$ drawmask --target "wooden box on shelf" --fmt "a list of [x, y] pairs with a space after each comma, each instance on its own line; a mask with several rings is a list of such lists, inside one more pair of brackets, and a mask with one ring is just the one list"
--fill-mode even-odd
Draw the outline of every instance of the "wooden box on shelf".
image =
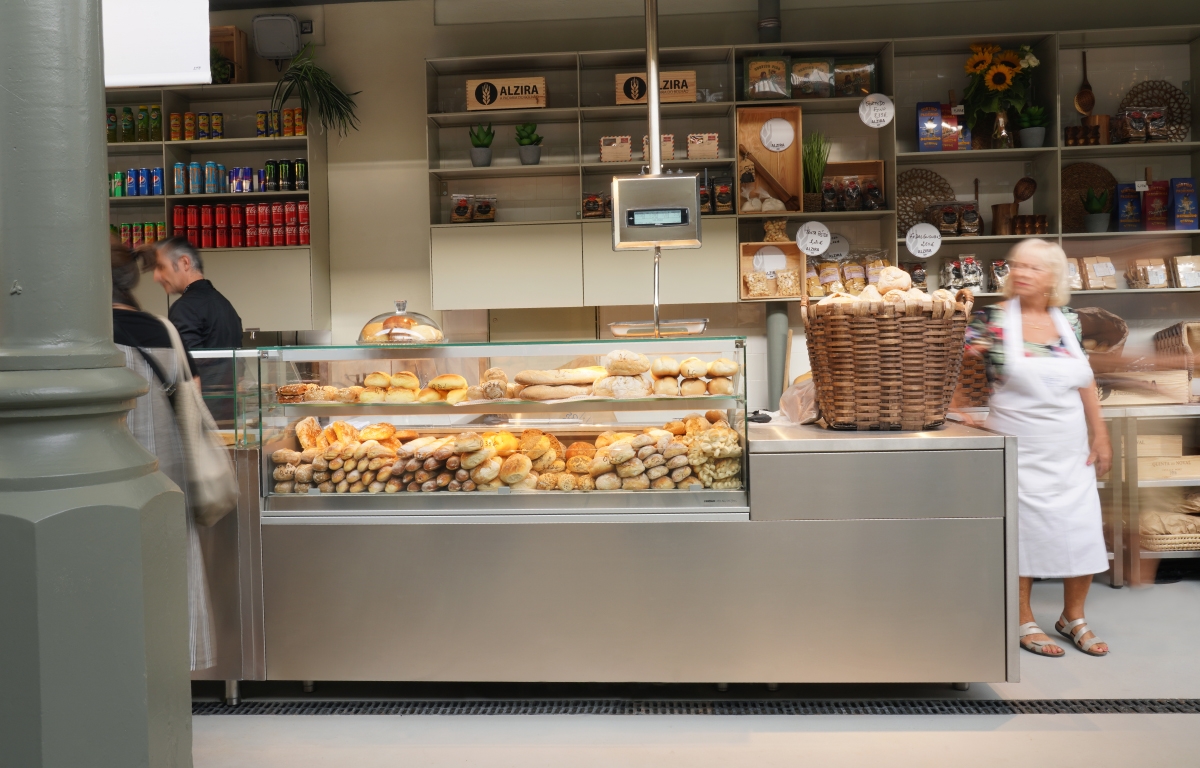
[[545, 108], [547, 104], [547, 90], [545, 77], [531, 77], [482, 79], [467, 79], [466, 84], [467, 111], [514, 109], [518, 108]]
[[[801, 109], [797, 106], [738, 107], [736, 115], [736, 130], [738, 169], [738, 213], [760, 213], [753, 210], [743, 210], [743, 166], [748, 162], [754, 166], [756, 184], [764, 185], [773, 197], [781, 200], [789, 211], [802, 211], [802, 132]], [[781, 119], [789, 125], [793, 133], [790, 143], [779, 151], [774, 151], [763, 144], [763, 126], [773, 119]], [[765, 211], [766, 215], [779, 215], [780, 211]]]
[[[866, 160], [864, 161], [847, 161], [827, 162], [824, 173], [825, 177], [834, 177], [857, 176], [859, 183], [859, 189], [863, 191], [865, 197], [865, 179], [873, 176], [881, 192], [886, 191], [885, 174], [885, 166], [883, 160]], [[884, 199], [884, 208], [892, 208], [892, 202]]]
[[[805, 257], [794, 241], [776, 242], [753, 242], [740, 244], [739, 277], [739, 296], [741, 301], [799, 301], [803, 295], [806, 269]], [[755, 256], [762, 248], [773, 247], [782, 253], [783, 270], [776, 264], [766, 264], [766, 271], [755, 269]], [[779, 271], [788, 272], [780, 286]], [[773, 253], [766, 259], [780, 260], [780, 254]]]
[[1190, 384], [1187, 370], [1160, 370], [1148, 372], [1127, 372], [1106, 374], [1099, 382], [1100, 405], [1105, 406], [1166, 405], [1188, 403], [1190, 398]]
[[246, 33], [237, 27], [231, 26], [210, 27], [210, 46], [216, 50], [233, 64], [233, 70], [230, 83], [250, 83], [250, 77], [248, 51], [248, 41]]
[[1181, 456], [1177, 457], [1138, 457], [1138, 475], [1140, 480], [1195, 479], [1200, 479], [1200, 456]]
[[[659, 72], [661, 103], [688, 103], [696, 101], [696, 70], [687, 71]], [[620, 73], [615, 75], [615, 101], [616, 105], [643, 104], [647, 102], [646, 72], [635, 73]]]

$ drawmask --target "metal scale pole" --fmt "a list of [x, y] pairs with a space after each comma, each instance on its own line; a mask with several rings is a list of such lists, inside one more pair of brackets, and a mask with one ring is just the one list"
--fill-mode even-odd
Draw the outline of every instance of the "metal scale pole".
[[[662, 175], [662, 170], [658, 49], [658, 21], [657, 0], [645, 0], [646, 26], [647, 92], [650, 164], [649, 175]], [[654, 253], [654, 338], [660, 338], [660, 301], [659, 297], [661, 246], [655, 245]]]

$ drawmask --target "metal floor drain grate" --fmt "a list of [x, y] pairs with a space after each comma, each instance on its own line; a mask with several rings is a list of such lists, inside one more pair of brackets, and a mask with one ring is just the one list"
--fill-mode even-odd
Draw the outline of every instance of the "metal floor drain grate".
[[792, 700], [690, 701], [621, 700], [421, 701], [324, 701], [302, 702], [289, 701], [247, 702], [232, 707], [218, 702], [193, 702], [193, 715], [383, 715], [412, 716], [447, 715], [761, 715], [1007, 715], [1030, 714], [1200, 714], [1200, 699], [975, 700], [965, 699], [940, 700], [873, 700], [821, 701]]

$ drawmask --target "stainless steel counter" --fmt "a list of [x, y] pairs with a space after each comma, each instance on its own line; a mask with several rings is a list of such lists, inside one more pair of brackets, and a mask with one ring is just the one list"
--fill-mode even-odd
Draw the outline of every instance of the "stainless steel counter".
[[815, 425], [789, 425], [755, 424], [749, 427], [750, 453], [791, 453], [869, 451], [960, 450], [1002, 449], [1004, 437], [994, 433], [957, 424], [949, 424], [942, 429], [919, 432], [843, 431], [824, 429]]

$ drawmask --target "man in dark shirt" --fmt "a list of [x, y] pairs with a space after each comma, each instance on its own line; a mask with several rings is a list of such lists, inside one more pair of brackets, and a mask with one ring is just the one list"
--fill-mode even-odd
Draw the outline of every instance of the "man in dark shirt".
[[[232, 304], [204, 277], [202, 260], [198, 251], [185, 239], [172, 238], [159, 243], [155, 248], [154, 280], [170, 295], [179, 296], [169, 307], [168, 317], [178, 331], [187, 350], [209, 349], [234, 349], [242, 347], [242, 322]], [[232, 399], [213, 400], [211, 396], [232, 395], [234, 390], [232, 359], [197, 361], [203, 392], [215, 419], [224, 427], [233, 417]]]

